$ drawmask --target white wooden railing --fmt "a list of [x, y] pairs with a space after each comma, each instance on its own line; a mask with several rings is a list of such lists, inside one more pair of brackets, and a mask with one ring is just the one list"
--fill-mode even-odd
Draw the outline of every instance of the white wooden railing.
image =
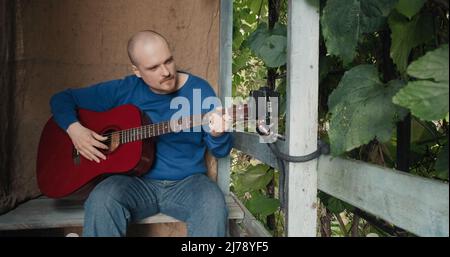
[[[449, 236], [449, 184], [399, 171], [359, 161], [327, 156], [321, 156], [317, 163], [318, 189], [391, 223], [419, 236]], [[246, 153], [263, 162], [273, 167], [279, 168], [275, 157], [266, 145], [259, 143], [258, 135], [246, 133], [234, 133], [235, 148]], [[283, 147], [284, 142], [278, 141], [279, 146]]]

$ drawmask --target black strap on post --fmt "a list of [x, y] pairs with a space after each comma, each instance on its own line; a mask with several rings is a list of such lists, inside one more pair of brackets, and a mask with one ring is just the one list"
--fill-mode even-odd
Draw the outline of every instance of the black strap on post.
[[281, 152], [278, 147], [275, 143], [271, 143], [267, 144], [276, 157], [278, 164], [280, 173], [279, 184], [279, 194], [281, 209], [285, 210], [285, 205], [286, 193], [284, 189], [286, 188], [286, 184], [285, 163], [283, 162], [306, 162], [318, 158], [322, 154], [329, 154], [330, 150], [329, 145], [319, 139], [318, 142], [318, 146], [317, 150], [309, 154], [301, 156], [292, 156]]

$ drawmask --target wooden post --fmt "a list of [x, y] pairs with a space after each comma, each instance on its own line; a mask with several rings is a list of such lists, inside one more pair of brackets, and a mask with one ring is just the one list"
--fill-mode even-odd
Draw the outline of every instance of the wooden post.
[[[288, 142], [285, 151], [294, 156], [309, 154], [317, 149], [318, 98], [319, 38], [319, 0], [289, 0], [288, 27], [288, 67], [287, 106], [287, 114], [286, 134]], [[288, 163], [287, 168], [287, 193], [286, 236], [316, 236], [317, 212], [317, 159], [303, 163]]]
[[[231, 0], [221, 0], [220, 5], [220, 48], [219, 57], [220, 61], [219, 68], [219, 76], [220, 98], [224, 106], [225, 104], [225, 97], [231, 97], [232, 79], [232, 38], [233, 16], [233, 4]], [[230, 176], [230, 156], [218, 160], [218, 184], [226, 196], [229, 194]]]

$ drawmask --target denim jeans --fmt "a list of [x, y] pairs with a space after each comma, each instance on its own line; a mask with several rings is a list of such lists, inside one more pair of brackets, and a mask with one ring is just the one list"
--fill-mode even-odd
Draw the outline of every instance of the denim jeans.
[[92, 191], [84, 204], [85, 214], [83, 236], [125, 236], [128, 223], [145, 218], [160, 212], [185, 222], [187, 226], [188, 236], [202, 236], [206, 237], [219, 236], [225, 236], [228, 218], [228, 212], [224, 196], [218, 185], [203, 174], [196, 174], [179, 181], [155, 180], [123, 175], [113, 175], [100, 182]]

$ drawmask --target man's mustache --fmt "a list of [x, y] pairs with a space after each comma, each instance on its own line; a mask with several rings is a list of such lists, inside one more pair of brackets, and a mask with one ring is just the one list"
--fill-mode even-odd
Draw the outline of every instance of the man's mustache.
[[172, 76], [171, 74], [170, 76], [160, 81], [160, 83], [163, 83], [174, 78], [173, 74]]

